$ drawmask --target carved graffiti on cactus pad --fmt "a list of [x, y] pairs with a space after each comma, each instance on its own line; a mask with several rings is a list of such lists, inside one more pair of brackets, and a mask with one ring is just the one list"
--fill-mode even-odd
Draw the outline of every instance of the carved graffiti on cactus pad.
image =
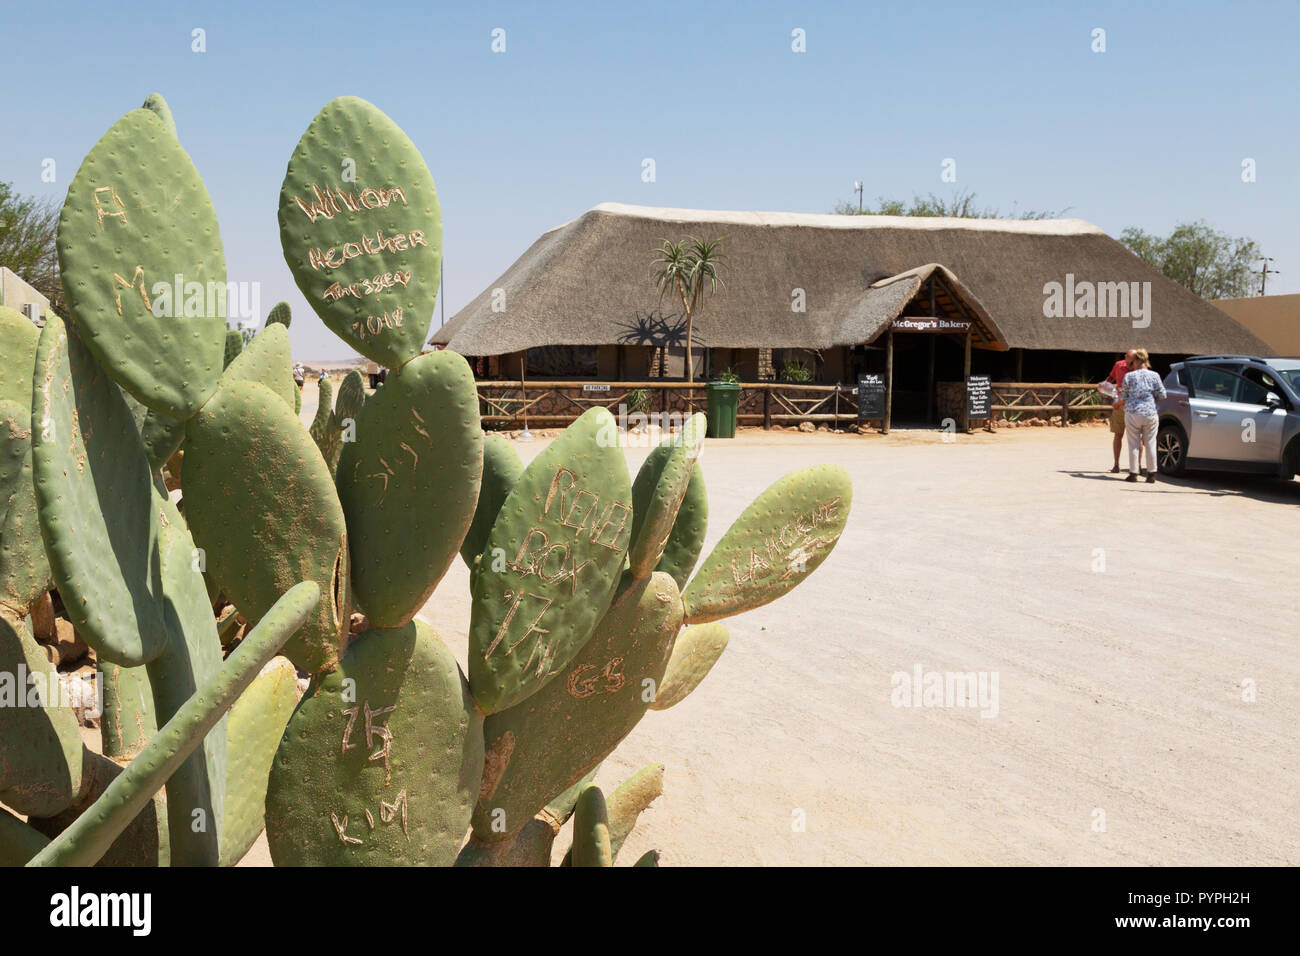
[[555, 472], [544, 503], [542, 516], [556, 518], [563, 527], [574, 529], [574, 538], [585, 530], [591, 542], [613, 550], [626, 550], [626, 542], [620, 542], [632, 514], [631, 506], [620, 502], [609, 502], [602, 510], [599, 496], [578, 487], [578, 477], [575, 472], [561, 466]]
[[[113, 278], [122, 288], [134, 290], [138, 290], [146, 309], [151, 312], [153, 307], [147, 292], [143, 268], [138, 264], [130, 280], [116, 273], [113, 274]], [[118, 287], [114, 286], [116, 310], [119, 316], [123, 315], [121, 291]]]
[[[625, 685], [626, 679], [623, 671], [624, 657], [615, 657], [600, 668], [593, 664], [580, 665], [571, 672], [566, 683], [566, 689], [571, 696], [582, 699], [601, 693], [610, 694], [615, 693]], [[604, 687], [598, 686], [603, 679]], [[587, 676], [597, 670], [596, 674]]]
[[815, 530], [837, 519], [840, 500], [838, 496], [805, 513], [798, 513], [771, 535], [766, 536], [760, 548], [749, 548], [748, 557], [732, 558], [733, 579], [737, 585], [752, 583], [759, 575], [776, 567], [785, 567], [780, 580], [805, 572], [808, 561], [819, 552], [832, 546], [839, 534], [828, 536], [814, 535]]
[[116, 193], [112, 185], [96, 187], [92, 193], [93, 202], [97, 216], [97, 224], [100, 230], [104, 230], [103, 222], [106, 218], [119, 219], [123, 224], [127, 224], [126, 208], [124, 203]]

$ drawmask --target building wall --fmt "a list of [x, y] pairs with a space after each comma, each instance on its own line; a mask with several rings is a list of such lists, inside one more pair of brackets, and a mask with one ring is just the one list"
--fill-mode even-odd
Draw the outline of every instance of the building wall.
[[1290, 294], [1219, 300], [1211, 303], [1268, 344], [1279, 355], [1300, 356], [1300, 294]]
[[38, 304], [42, 317], [49, 309], [49, 300], [9, 269], [0, 266], [0, 305], [22, 312], [24, 304], [33, 303]]

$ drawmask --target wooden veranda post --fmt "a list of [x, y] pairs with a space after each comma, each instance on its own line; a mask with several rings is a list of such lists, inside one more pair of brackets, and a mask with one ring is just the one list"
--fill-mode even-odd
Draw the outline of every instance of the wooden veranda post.
[[964, 337], [963, 380], [963, 390], [961, 396], [961, 429], [963, 433], [970, 434], [969, 407], [968, 397], [966, 393], [968, 388], [971, 368], [971, 358], [972, 338], [971, 331], [968, 330]]
[[885, 394], [884, 418], [882, 424], [882, 434], [889, 434], [892, 421], [893, 364], [893, 333], [892, 328], [887, 332], [886, 343]]

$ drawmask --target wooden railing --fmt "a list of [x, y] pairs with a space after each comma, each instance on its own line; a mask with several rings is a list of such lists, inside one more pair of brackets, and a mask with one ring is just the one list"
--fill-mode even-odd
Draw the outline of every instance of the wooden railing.
[[1100, 405], [1093, 402], [1097, 392], [1094, 385], [1079, 383], [1038, 383], [994, 382], [990, 384], [992, 394], [991, 412], [1005, 416], [1018, 413], [1060, 412], [1062, 425], [1069, 424], [1071, 412], [1082, 414], [1097, 412], [1109, 413], [1112, 405], [1103, 398]]
[[[657, 416], [672, 414], [687, 415], [706, 410], [706, 383], [665, 382], [519, 381], [482, 380], [477, 383], [482, 421], [504, 424], [558, 424], [572, 422], [592, 407], [605, 407], [615, 414]], [[764, 426], [802, 422], [857, 422], [857, 397], [855, 386], [761, 382], [740, 384], [737, 423]], [[648, 393], [636, 409], [629, 407], [629, 399], [641, 390]]]
[[[706, 383], [651, 381], [630, 382], [485, 380], [477, 382], [481, 420], [506, 427], [522, 426], [525, 422], [539, 426], [568, 424], [593, 407], [606, 407], [617, 417], [639, 414], [651, 417], [672, 414], [684, 416], [706, 410]], [[778, 382], [740, 383], [738, 424], [765, 426], [806, 422], [846, 424], [858, 421], [857, 386], [842, 384], [819, 385]], [[1110, 410], [1110, 403], [1092, 404], [1096, 389], [1089, 384], [993, 382], [991, 410], [993, 417], [1059, 411], [1062, 423], [1068, 423], [1070, 416]], [[647, 393], [636, 409], [628, 407], [638, 391]]]

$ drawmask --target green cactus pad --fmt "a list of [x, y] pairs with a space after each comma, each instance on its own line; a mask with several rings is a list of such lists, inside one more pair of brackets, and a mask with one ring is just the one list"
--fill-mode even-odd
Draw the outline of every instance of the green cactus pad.
[[154, 795], [199, 745], [298, 627], [309, 617], [321, 596], [320, 589], [310, 581], [297, 584], [280, 599], [232, 654], [216, 677], [201, 687], [163, 727], [131, 764], [108, 786], [100, 798], [28, 864], [50, 866], [90, 866], [100, 859], [119, 835], [137, 817]]
[[46, 557], [37, 514], [33, 478], [33, 456], [28, 405], [0, 399], [0, 605], [6, 606], [17, 616], [25, 615], [50, 586], [51, 570]]
[[498, 434], [486, 434], [483, 443], [483, 469], [481, 485], [474, 515], [459, 552], [467, 565], [472, 568], [486, 546], [488, 537], [504, 502], [524, 471], [523, 463], [509, 441]]
[[660, 851], [651, 849], [644, 854], [633, 864], [633, 868], [659, 868]]
[[101, 730], [102, 750], [105, 756], [127, 763], [139, 753], [157, 731], [157, 721], [152, 692], [146, 667], [123, 667], [101, 660], [98, 667], [104, 697]]
[[609, 606], [625, 560], [631, 525], [631, 488], [613, 417], [602, 407], [587, 411], [529, 465], [503, 504], [491, 530], [473, 586], [468, 673], [476, 701], [489, 715], [517, 704], [546, 685], [578, 653]]
[[762, 606], [784, 595], [812, 573], [830, 554], [844, 528], [851, 507], [852, 487], [848, 472], [840, 466], [820, 465], [789, 474], [765, 490], [729, 528], [683, 593], [687, 624], [707, 623]]
[[276, 324], [282, 325], [287, 329], [291, 323], [292, 316], [290, 304], [286, 301], [281, 301], [272, 307], [267, 319], [267, 325]]
[[359, 353], [386, 367], [397, 368], [420, 353], [427, 338], [440, 278], [442, 247], [441, 213], [432, 177], [417, 148], [392, 120], [373, 105], [355, 97], [340, 97], [327, 104], [310, 124], [289, 161], [280, 196], [279, 219], [283, 253], [297, 285], [324, 323]]
[[295, 668], [286, 657], [277, 657], [268, 664], [234, 705], [228, 717], [227, 734], [226, 789], [221, 844], [221, 866], [234, 866], [246, 854], [264, 828], [266, 792], [273, 759], [285, 728], [298, 700]]
[[[195, 545], [183, 518], [168, 497], [156, 492], [155, 504], [159, 512], [159, 558], [166, 603], [166, 623], [170, 634], [162, 653], [146, 665], [158, 723], [167, 723], [198, 690], [213, 680], [222, 668], [222, 650], [198, 562]], [[224, 717], [208, 733], [198, 749], [173, 772], [166, 783], [166, 807], [172, 866], [216, 866], [219, 858], [225, 788], [226, 724]]]
[[[624, 843], [634, 828], [641, 813], [663, 793], [663, 764], [654, 764], [640, 770], [616, 789], [606, 802], [609, 831], [611, 859], [615, 861]], [[562, 861], [561, 866], [572, 866], [572, 846]]]
[[33, 473], [41, 530], [53, 577], [72, 623], [100, 658], [126, 666], [137, 666], [155, 658], [168, 640], [158, 559], [159, 524], [149, 463], [132, 415], [123, 397], [81, 343], [75, 330], [51, 315], [42, 333], [37, 356], [33, 401]]
[[404, 625], [425, 603], [457, 553], [474, 514], [482, 472], [483, 434], [479, 424], [477, 394], [471, 369], [460, 355], [445, 350], [419, 356], [389, 375], [383, 387], [365, 405], [356, 426], [356, 440], [345, 444], [339, 463], [337, 485], [348, 527], [354, 599], [375, 627], [388, 628]]
[[32, 396], [32, 374], [39, 335], [39, 328], [23, 314], [7, 307], [0, 306], [0, 355], [3, 359], [0, 363], [0, 402], [7, 401], [18, 403], [25, 411], [30, 411]]
[[142, 105], [142, 108], [154, 112], [162, 121], [173, 137], [177, 137], [177, 128], [170, 108], [163, 96], [156, 92], [148, 95]]
[[483, 841], [508, 839], [554, 797], [579, 780], [608, 755], [644, 715], [648, 701], [661, 680], [683, 613], [676, 585], [667, 574], [655, 573], [650, 578], [629, 582], [577, 657], [549, 684], [519, 705], [486, 718], [484, 731], [487, 750], [484, 782], [473, 820], [474, 834]]
[[669, 663], [654, 700], [649, 706], [651, 710], [665, 710], [677, 704], [692, 692], [704, 679], [726, 648], [729, 636], [725, 626], [715, 623], [687, 626], [677, 637]]
[[298, 389], [293, 378], [293, 362], [287, 327], [277, 324], [271, 324], [257, 334], [231, 363], [223, 376], [223, 381], [253, 381], [263, 384], [281, 398], [289, 409], [294, 409], [294, 396]]
[[669, 574], [674, 578], [680, 589], [684, 589], [697, 563], [704, 544], [707, 529], [708, 501], [702, 468], [697, 461], [693, 467], [690, 480], [684, 497], [678, 509], [675, 521], [656, 569]]
[[[112, 843], [96, 865], [103, 867], [149, 867], [168, 866], [171, 862], [167, 843], [166, 802], [159, 795], [145, 805], [140, 813]], [[81, 791], [76, 801], [63, 812], [47, 818], [29, 818], [29, 825], [44, 836], [46, 843], [63, 832], [89, 807], [94, 803], [123, 771], [123, 765], [88, 749], [83, 752], [83, 779]]]
[[[111, 377], [143, 404], [178, 419], [188, 419], [215, 389], [221, 373], [225, 330], [226, 267], [215, 212], [201, 178], [166, 123], [151, 109], [137, 109], [127, 114], [106, 133], [86, 157], [71, 184], [61, 214], [57, 242], [62, 281], [71, 314], [87, 346]], [[179, 301], [176, 292], [177, 275], [182, 286]]]
[[678, 434], [670, 436], [651, 452], [638, 472], [632, 488], [634, 512], [629, 553], [629, 569], [636, 578], [648, 577], [657, 568], [675, 524], [678, 512], [687, 493], [695, 464], [701, 450], [707, 427], [707, 419], [703, 413], [696, 413], [686, 422]]
[[24, 866], [48, 845], [49, 839], [17, 817], [0, 807], [0, 867], [9, 867]]
[[238, 330], [230, 329], [225, 334], [224, 342], [223, 365], [223, 370], [228, 367], [243, 350], [243, 336]]
[[20, 813], [47, 817], [63, 811], [74, 802], [81, 788], [83, 747], [77, 720], [70, 707], [60, 706], [58, 677], [22, 621], [0, 612], [0, 747], [0, 801]]
[[140, 434], [151, 470], [155, 473], [159, 473], [176, 453], [183, 442], [185, 433], [185, 423], [149, 408], [140, 427]]
[[267, 795], [266, 833], [275, 865], [451, 865], [459, 852], [481, 777], [483, 762], [482, 720], [453, 655], [427, 625], [414, 620], [398, 629], [369, 631], [357, 637], [335, 670], [316, 678], [290, 720], [273, 763]]
[[227, 382], [188, 424], [184, 472], [186, 515], [197, 543], [205, 550], [207, 574], [250, 623], [255, 622], [294, 581], [307, 580], [318, 582], [322, 597], [312, 617], [287, 646], [285, 656], [312, 675], [335, 663], [348, 636], [348, 547], [343, 514], [326, 463], [292, 411], [261, 383]]
[[318, 378], [318, 403], [313, 420], [309, 427], [309, 433], [320, 451], [324, 460], [328, 463], [338, 440], [332, 429], [333, 385], [328, 377]]
[[613, 861], [606, 801], [599, 787], [592, 785], [585, 789], [579, 797], [574, 814], [572, 865], [576, 867], [612, 867]]

